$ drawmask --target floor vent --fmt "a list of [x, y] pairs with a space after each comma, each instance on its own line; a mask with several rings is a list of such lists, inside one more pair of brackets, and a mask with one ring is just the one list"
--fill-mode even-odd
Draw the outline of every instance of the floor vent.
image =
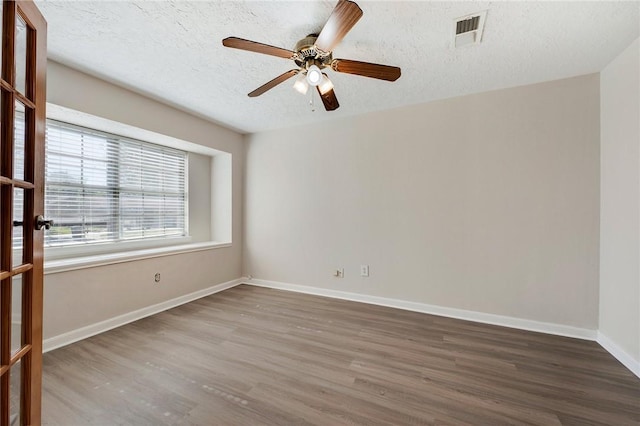
[[474, 14], [455, 19], [454, 44], [455, 48], [477, 44], [481, 43], [487, 11], [483, 11]]

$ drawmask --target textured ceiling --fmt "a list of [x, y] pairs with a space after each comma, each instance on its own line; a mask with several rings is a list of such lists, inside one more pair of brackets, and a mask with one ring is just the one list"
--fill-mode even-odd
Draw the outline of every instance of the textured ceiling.
[[[402, 77], [394, 83], [329, 71], [341, 107], [335, 112], [325, 112], [316, 96], [316, 110], [312, 111], [308, 98], [292, 90], [293, 79], [256, 98], [247, 98], [247, 93], [294, 66], [293, 61], [222, 47], [221, 39], [234, 36], [292, 49], [298, 39], [321, 29], [337, 1], [226, 1], [204, 2], [168, 1], [37, 1], [38, 5], [49, 24], [49, 58], [116, 83], [211, 120], [244, 132], [254, 132], [306, 123], [318, 123], [328, 119], [501, 88], [557, 79], [599, 71], [639, 35], [640, 2], [483, 2], [357, 1], [364, 13], [362, 18], [334, 51], [334, 57], [394, 65], [402, 68]], [[453, 48], [453, 19], [488, 9], [483, 42], [473, 47]]]

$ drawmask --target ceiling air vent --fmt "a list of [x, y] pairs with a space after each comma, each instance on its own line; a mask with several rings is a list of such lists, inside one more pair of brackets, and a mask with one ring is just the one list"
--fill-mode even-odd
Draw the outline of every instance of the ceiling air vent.
[[456, 48], [464, 46], [479, 44], [481, 42], [487, 11], [483, 11], [474, 14], [455, 19], [454, 44]]
[[480, 18], [479, 16], [475, 16], [468, 19], [457, 21], [456, 26], [456, 35], [468, 32], [477, 30]]

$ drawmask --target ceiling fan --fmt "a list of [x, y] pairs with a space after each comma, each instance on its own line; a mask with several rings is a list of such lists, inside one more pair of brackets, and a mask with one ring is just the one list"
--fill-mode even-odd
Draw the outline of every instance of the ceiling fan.
[[326, 110], [331, 111], [337, 109], [339, 105], [331, 82], [323, 69], [330, 68], [334, 71], [390, 81], [396, 81], [401, 76], [401, 69], [397, 67], [344, 59], [333, 59], [332, 53], [334, 49], [362, 16], [363, 12], [355, 2], [348, 0], [339, 0], [328, 20], [319, 34], [311, 34], [297, 42], [294, 51], [236, 37], [225, 38], [222, 42], [224, 46], [293, 60], [298, 67], [282, 74], [249, 93], [248, 97], [256, 97], [294, 76], [299, 75], [294, 85], [295, 89], [304, 94], [310, 86], [314, 86], [318, 92]]

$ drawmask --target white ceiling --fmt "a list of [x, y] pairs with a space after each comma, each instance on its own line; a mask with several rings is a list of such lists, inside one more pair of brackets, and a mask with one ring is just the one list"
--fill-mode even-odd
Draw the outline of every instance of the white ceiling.
[[[292, 90], [293, 78], [257, 98], [248, 98], [247, 93], [294, 66], [293, 61], [222, 47], [221, 39], [234, 36], [292, 49], [298, 39], [321, 29], [337, 0], [287, 2], [271, 1], [213, 1], [209, 2], [165, 1], [37, 1], [38, 6], [49, 23], [48, 49], [50, 58], [243, 132], [254, 132], [386, 109], [478, 92], [574, 76], [599, 71], [639, 35], [640, 2], [499, 2], [357, 1], [364, 13], [362, 18], [334, 51], [334, 57], [393, 65], [402, 67], [402, 76], [394, 83], [329, 71], [340, 105], [337, 111], [325, 112], [316, 96], [317, 110], [311, 111], [308, 98]], [[453, 19], [488, 9], [483, 42], [478, 46], [453, 49]]]

